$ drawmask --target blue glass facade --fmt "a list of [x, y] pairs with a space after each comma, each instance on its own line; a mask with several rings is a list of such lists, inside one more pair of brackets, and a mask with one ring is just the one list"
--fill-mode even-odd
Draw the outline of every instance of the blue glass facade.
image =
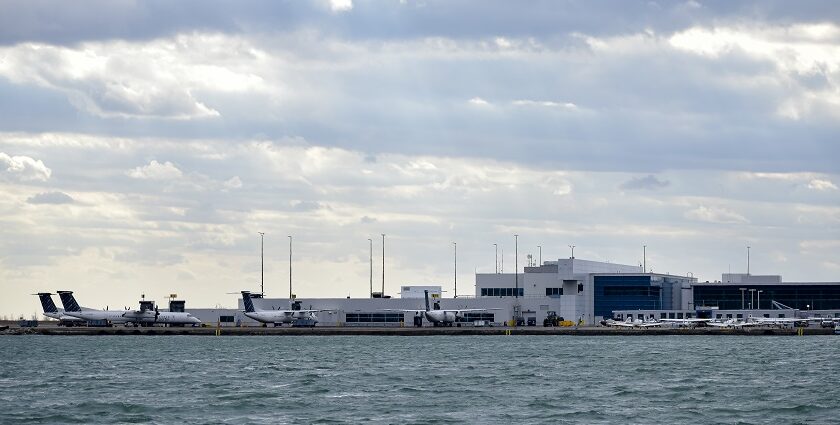
[[699, 306], [716, 306], [723, 310], [736, 310], [742, 308], [742, 291], [738, 288], [745, 288], [743, 296], [743, 308], [750, 308], [750, 289], [761, 290], [760, 298], [753, 293], [752, 308], [765, 309], [772, 309], [772, 300], [796, 309], [840, 309], [840, 284], [819, 285], [805, 284], [759, 285], [710, 285], [696, 284], [694, 288], [694, 305]]
[[613, 317], [613, 310], [662, 309], [662, 295], [660, 287], [651, 285], [651, 277], [644, 275], [627, 275], [625, 276], [594, 276], [594, 315], [609, 318]]

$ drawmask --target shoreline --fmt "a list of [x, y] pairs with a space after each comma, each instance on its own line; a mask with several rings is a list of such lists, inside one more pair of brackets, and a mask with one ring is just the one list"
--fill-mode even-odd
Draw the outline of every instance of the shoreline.
[[463, 327], [459, 328], [411, 327], [324, 327], [304, 328], [282, 327], [195, 327], [150, 327], [144, 328], [112, 327], [108, 328], [94, 327], [79, 327], [63, 328], [55, 326], [26, 328], [13, 327], [0, 331], [0, 335], [49, 335], [53, 336], [132, 335], [159, 336], [182, 335], [211, 336], [326, 336], [349, 335], [406, 336], [437, 336], [442, 335], [455, 336], [493, 335], [508, 336], [512, 335], [577, 336], [635, 336], [658, 335], [662, 336], [685, 335], [743, 335], [764, 336], [831, 335], [835, 332], [829, 328], [763, 328], [741, 329], [697, 328], [620, 329], [597, 327], [564, 328], [524, 327]]

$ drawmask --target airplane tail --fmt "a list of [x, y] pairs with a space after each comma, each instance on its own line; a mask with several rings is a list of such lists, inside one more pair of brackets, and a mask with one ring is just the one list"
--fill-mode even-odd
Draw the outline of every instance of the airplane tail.
[[44, 313], [58, 313], [58, 310], [56, 306], [51, 297], [52, 293], [38, 293], [39, 298], [43, 308]]
[[430, 311], [429, 295], [428, 290], [424, 290], [425, 302], [425, 309], [426, 311]]
[[65, 311], [70, 312], [80, 312], [81, 310], [80, 306], [76, 301], [73, 295], [73, 291], [57, 291], [59, 295]]
[[243, 302], [245, 308], [245, 312], [247, 313], [251, 313], [255, 312], [255, 310], [252, 299], [251, 298], [251, 293], [248, 291], [241, 291]]

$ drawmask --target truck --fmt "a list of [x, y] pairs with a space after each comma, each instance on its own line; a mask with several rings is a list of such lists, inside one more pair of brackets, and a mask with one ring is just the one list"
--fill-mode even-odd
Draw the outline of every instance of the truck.
[[557, 316], [556, 311], [547, 311], [547, 317], [544, 319], [543, 324], [544, 327], [555, 327], [560, 325], [560, 322], [564, 321], [563, 317]]

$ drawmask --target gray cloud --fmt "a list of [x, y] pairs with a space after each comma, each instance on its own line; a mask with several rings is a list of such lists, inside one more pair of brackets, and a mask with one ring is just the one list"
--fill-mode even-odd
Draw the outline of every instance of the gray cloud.
[[74, 199], [69, 195], [65, 193], [56, 191], [54, 192], [45, 192], [37, 194], [28, 198], [27, 202], [31, 204], [65, 204], [74, 203]]
[[553, 1], [538, 1], [526, 7], [505, 1], [457, 2], [438, 0], [396, 2], [356, 1], [349, 13], [333, 13], [325, 2], [274, 1], [267, 0], [253, 1], [244, 6], [223, 1], [192, 1], [172, 2], [157, 0], [143, 2], [91, 0], [67, 4], [41, 0], [13, 0], [4, 2], [0, 8], [0, 42], [7, 44], [34, 41], [56, 44], [72, 44], [93, 40], [119, 39], [143, 41], [182, 33], [211, 31], [230, 33], [292, 31], [314, 27], [327, 29], [337, 37], [359, 40], [373, 39], [386, 40], [426, 37], [472, 38], [490, 36], [523, 37], [548, 37], [560, 33], [581, 32], [600, 35], [625, 33], [641, 27], [668, 32], [691, 25], [750, 19], [774, 23], [840, 21], [840, 12], [831, 1], [812, 1], [794, 6], [782, 0], [750, 3], [720, 1], [684, 2], [627, 1], [567, 2], [560, 7]]
[[665, 188], [671, 183], [666, 180], [661, 180], [653, 175], [648, 175], [643, 177], [635, 177], [621, 184], [620, 188], [627, 190], [655, 190]]

